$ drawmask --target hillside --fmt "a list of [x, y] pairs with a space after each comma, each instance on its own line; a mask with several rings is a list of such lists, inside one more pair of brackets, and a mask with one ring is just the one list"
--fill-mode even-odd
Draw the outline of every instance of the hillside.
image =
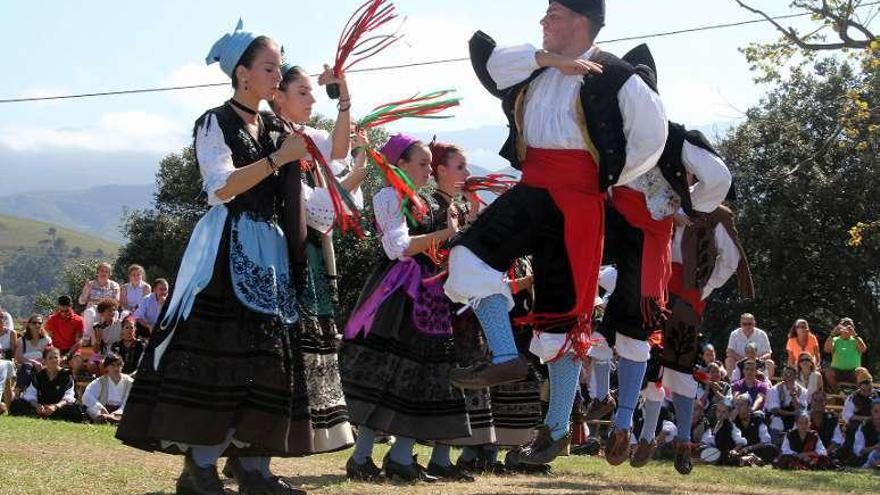
[[154, 185], [103, 185], [81, 190], [61, 191], [39, 191], [0, 196], [0, 214], [41, 221], [88, 233], [116, 243], [122, 243], [124, 240], [119, 228], [125, 209], [132, 210], [148, 207], [152, 199]]
[[77, 231], [59, 227], [48, 223], [20, 218], [6, 215], [0, 215], [0, 266], [14, 253], [22, 249], [36, 248], [46, 244], [49, 238], [48, 230], [53, 227], [57, 229], [56, 238], [63, 238], [66, 242], [69, 249], [79, 248], [86, 254], [94, 253], [100, 250], [112, 259], [120, 245], [115, 243]]

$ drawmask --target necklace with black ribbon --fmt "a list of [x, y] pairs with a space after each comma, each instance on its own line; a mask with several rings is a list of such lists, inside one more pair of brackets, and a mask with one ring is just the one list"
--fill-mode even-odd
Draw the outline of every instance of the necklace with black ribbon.
[[241, 111], [247, 114], [252, 116], [256, 116], [258, 112], [250, 108], [234, 99], [230, 99], [229, 102], [232, 106]]

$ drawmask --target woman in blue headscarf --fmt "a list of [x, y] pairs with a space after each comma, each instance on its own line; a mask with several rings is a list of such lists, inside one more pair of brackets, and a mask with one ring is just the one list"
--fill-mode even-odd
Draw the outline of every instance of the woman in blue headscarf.
[[258, 111], [261, 102], [271, 99], [281, 80], [282, 53], [279, 45], [269, 38], [244, 31], [240, 26], [219, 40], [208, 55], [207, 64], [217, 63], [232, 80], [235, 95], [221, 106], [208, 111], [197, 120], [194, 133], [195, 151], [210, 209], [195, 228], [181, 264], [173, 296], [160, 317], [161, 326], [144, 355], [129, 400], [127, 413], [116, 434], [126, 444], [146, 450], [185, 454], [185, 468], [177, 483], [177, 494], [224, 494], [216, 467], [219, 456], [230, 456], [229, 468], [239, 483], [240, 493], [302, 493], [269, 472], [269, 456], [297, 456], [315, 453], [315, 431], [310, 415], [296, 294], [303, 264], [304, 221], [299, 160], [309, 157], [303, 137], [278, 132]]

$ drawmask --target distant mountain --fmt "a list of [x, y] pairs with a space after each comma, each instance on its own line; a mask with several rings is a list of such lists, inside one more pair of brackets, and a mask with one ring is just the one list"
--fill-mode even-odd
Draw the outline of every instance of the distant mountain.
[[124, 211], [144, 208], [150, 205], [155, 187], [151, 185], [103, 185], [87, 189], [67, 191], [40, 191], [0, 196], [0, 214], [11, 215], [28, 219], [46, 222], [92, 235], [99, 238], [117, 243], [125, 242], [123, 236], [119, 231]]
[[96, 151], [81, 149], [50, 148], [45, 150], [25, 151], [14, 150], [0, 144], [0, 196], [27, 193], [34, 191], [73, 191], [111, 184], [130, 185], [140, 185], [153, 183], [162, 156], [160, 153], [109, 151]]

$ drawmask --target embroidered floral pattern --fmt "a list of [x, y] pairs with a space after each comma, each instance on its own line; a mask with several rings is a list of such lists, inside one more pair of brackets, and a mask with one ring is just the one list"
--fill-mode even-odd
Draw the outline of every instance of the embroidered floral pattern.
[[280, 316], [286, 323], [291, 323], [297, 320], [297, 310], [296, 291], [292, 280], [286, 267], [282, 267], [280, 274], [275, 267], [260, 266], [245, 253], [236, 224], [233, 222], [230, 232], [230, 257], [232, 278], [236, 293], [242, 303], [256, 311], [267, 314]]

